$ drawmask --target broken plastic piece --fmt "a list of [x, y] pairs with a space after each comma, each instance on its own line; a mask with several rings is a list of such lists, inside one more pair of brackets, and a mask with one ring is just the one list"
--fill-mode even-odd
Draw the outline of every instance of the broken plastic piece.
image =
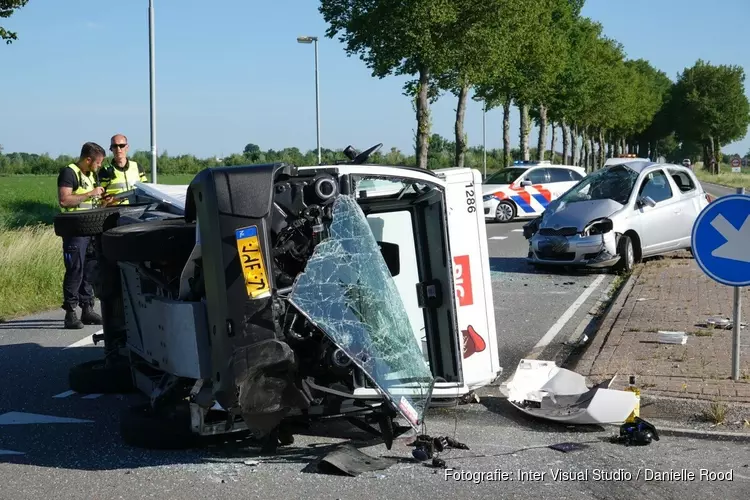
[[678, 344], [682, 345], [686, 344], [687, 340], [687, 335], [685, 332], [675, 331], [658, 331], [658, 342], [662, 344]]
[[553, 361], [531, 360], [521, 359], [513, 377], [508, 383], [508, 401], [523, 412], [536, 417], [573, 424], [600, 424], [623, 423], [637, 405], [637, 397], [633, 392], [609, 389], [612, 379], [589, 389], [583, 376], [575, 372], [558, 367]]
[[659, 435], [654, 425], [636, 416], [634, 421], [621, 424], [619, 436], [614, 441], [623, 442], [626, 446], [635, 445], [648, 445], [654, 440], [659, 441]]

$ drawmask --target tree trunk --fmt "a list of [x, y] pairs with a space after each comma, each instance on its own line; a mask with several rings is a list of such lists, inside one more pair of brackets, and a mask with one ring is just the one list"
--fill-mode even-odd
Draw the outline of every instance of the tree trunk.
[[419, 88], [418, 88], [416, 112], [417, 116], [417, 148], [416, 146], [417, 168], [428, 169], [428, 156], [430, 129], [429, 88], [429, 79], [430, 75], [427, 67], [421, 66], [419, 72]]
[[652, 161], [656, 161], [656, 159], [658, 156], [658, 152], [656, 149], [656, 145], [655, 141], [650, 141], [648, 147], [649, 147], [649, 151], [650, 157]]
[[594, 171], [596, 167], [595, 143], [595, 133], [594, 133], [589, 136], [590, 148], [590, 171]]
[[529, 161], [530, 159], [528, 137], [530, 130], [529, 107], [526, 103], [519, 106], [520, 120], [520, 145], [523, 161]]
[[459, 92], [457, 109], [456, 110], [455, 133], [455, 166], [459, 168], [464, 168], [465, 160], [467, 145], [467, 139], [464, 130], [465, 112], [469, 89], [469, 85], [463, 85]]
[[503, 104], [503, 166], [506, 168], [512, 164], [511, 151], [510, 122], [510, 113], [511, 99], [509, 95]]
[[629, 154], [629, 151], [627, 146], [627, 142], [624, 137], [620, 139], [621, 145], [622, 154]]
[[578, 147], [578, 130], [577, 125], [573, 124], [570, 129], [570, 133], [571, 151], [570, 165], [577, 166], [578, 164], [578, 156], [579, 152]]
[[720, 150], [720, 145], [718, 140], [711, 137], [711, 143], [713, 147], [713, 157], [715, 160], [714, 174], [719, 174], [720, 170], [720, 166], [723, 158], [723, 156]]
[[602, 168], [605, 162], [605, 142], [604, 131], [600, 128], [598, 132], [598, 151], [599, 155], [598, 162], [598, 168]]
[[545, 105], [540, 105], [539, 108], [540, 122], [537, 149], [537, 158], [540, 162], [545, 159], [546, 147], [546, 138], [548, 122], [547, 119], [547, 109]]
[[570, 147], [569, 133], [568, 126], [564, 120], [561, 123], [562, 138], [563, 150], [562, 155], [563, 153], [562, 165], [569, 165], [568, 160], [568, 155]]
[[702, 145], [703, 149], [703, 168], [710, 173], [714, 172], [713, 171], [710, 161], [709, 146], [708, 142], [704, 141]]
[[552, 121], [551, 124], [551, 147], [550, 151], [551, 151], [550, 159], [552, 163], [555, 163], [555, 158], [556, 136], [556, 125], [554, 121]]
[[587, 139], [587, 134], [585, 130], [581, 131], [582, 147], [582, 165], [586, 172], [589, 172], [589, 142]]
[[607, 158], [612, 158], [613, 149], [612, 144], [612, 138], [610, 133], [609, 138], [609, 139], [607, 142], [607, 153], [606, 151]]

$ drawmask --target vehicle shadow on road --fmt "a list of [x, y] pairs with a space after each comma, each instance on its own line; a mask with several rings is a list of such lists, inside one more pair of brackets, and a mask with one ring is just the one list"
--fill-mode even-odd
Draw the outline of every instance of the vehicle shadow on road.
[[[97, 471], [104, 470], [124, 470], [167, 465], [196, 466], [200, 465], [242, 467], [256, 465], [249, 462], [299, 464], [302, 472], [318, 472], [315, 466], [327, 453], [344, 444], [359, 448], [377, 445], [383, 441], [341, 420], [314, 423], [306, 428], [294, 426], [295, 444], [278, 448], [275, 454], [264, 453], [259, 442], [251, 438], [212, 439], [194, 448], [182, 450], [163, 450], [141, 449], [126, 445], [121, 439], [119, 429], [119, 413], [132, 404], [142, 402], [144, 397], [141, 393], [90, 395], [69, 393], [68, 372], [73, 366], [102, 356], [102, 348], [92, 346], [71, 348], [42, 346], [35, 342], [0, 346], [0, 364], [3, 376], [3, 389], [0, 393], [0, 450], [20, 454], [0, 454], [0, 464], [9, 463], [51, 468]], [[64, 421], [58, 419], [77, 419]]]
[[528, 263], [525, 258], [513, 257], [490, 257], [489, 261], [491, 272], [525, 274], [554, 275], [569, 276], [586, 276], [594, 274], [600, 274], [604, 271], [590, 269], [561, 266], [545, 266], [535, 267]]

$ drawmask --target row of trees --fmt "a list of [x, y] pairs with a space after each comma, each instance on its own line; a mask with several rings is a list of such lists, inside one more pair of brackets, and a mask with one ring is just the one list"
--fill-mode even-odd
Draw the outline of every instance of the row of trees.
[[713, 65], [701, 60], [679, 74], [675, 83], [644, 59], [628, 60], [621, 44], [603, 34], [600, 24], [580, 15], [585, 0], [377, 0], [322, 0], [319, 10], [329, 26], [325, 36], [340, 39], [349, 55], [358, 55], [379, 79], [391, 75], [411, 76], [403, 91], [413, 99], [417, 122], [415, 145], [417, 166], [425, 168], [429, 166], [431, 141], [430, 105], [443, 94], [452, 94], [457, 100], [455, 126], [455, 165], [464, 166], [469, 150], [463, 124], [468, 96], [485, 102], [487, 109], [503, 108], [503, 164], [511, 160], [509, 114], [512, 103], [520, 110], [520, 154], [525, 161], [533, 157], [528, 138], [532, 121], [540, 127], [536, 159], [546, 158], [548, 129], [552, 128], [551, 150], [555, 152], [558, 129], [561, 133], [563, 162], [594, 168], [608, 156], [631, 153], [654, 158], [678, 147], [687, 152], [701, 152], [706, 166], [719, 159], [721, 147], [745, 136], [750, 120], [750, 105], [744, 93], [744, 71], [740, 66]]
[[[165, 151], [158, 157], [158, 173], [167, 175], [176, 174], [194, 174], [206, 167], [243, 165], [272, 162], [283, 162], [299, 165], [314, 165], [317, 161], [317, 150], [303, 152], [297, 148], [291, 147], [280, 150], [261, 150], [258, 145], [250, 143], [246, 145], [242, 153], [236, 153], [223, 158], [198, 158], [192, 155], [171, 156]], [[0, 175], [22, 174], [53, 175], [58, 173], [59, 169], [77, 160], [74, 156], [64, 155], [53, 158], [48, 155], [19, 152], [4, 154], [0, 144]], [[427, 167], [431, 169], [449, 168], [455, 166], [456, 142], [434, 133], [429, 140]], [[383, 149], [371, 156], [369, 162], [377, 164], [413, 166], [416, 162], [416, 156], [405, 154], [396, 148]], [[695, 159], [699, 158], [700, 150], [689, 151], [674, 142], [664, 141], [664, 154], [667, 161], [679, 163], [685, 158]], [[484, 153], [481, 147], [467, 147], [464, 153], [464, 166], [482, 170]], [[486, 152], [487, 170], [491, 171], [505, 166], [506, 152], [501, 149], [491, 149]], [[322, 149], [322, 159], [324, 163], [333, 163], [338, 160], [346, 160], [342, 150]], [[150, 151], [137, 151], [131, 157], [150, 172]], [[563, 156], [560, 149], [553, 154], [551, 150], [546, 150], [545, 159], [560, 163]], [[522, 160], [525, 153], [519, 148], [510, 149], [511, 160]], [[722, 154], [721, 163], [728, 164], [731, 160], [731, 155]], [[530, 156], [537, 157], [537, 149], [529, 146]], [[750, 150], [746, 156], [750, 160]]]
[[[557, 149], [559, 131], [562, 144], [561, 161], [593, 169], [610, 156], [629, 153], [651, 158], [672, 156], [679, 150], [678, 159], [703, 157], [704, 165], [718, 166], [722, 146], [744, 137], [750, 124], [750, 104], [744, 93], [745, 70], [735, 65], [712, 65], [701, 59], [678, 75], [675, 82], [644, 59], [628, 60], [621, 44], [603, 34], [601, 25], [580, 14], [585, 0], [368, 0], [321, 0], [319, 10], [328, 25], [326, 37], [339, 37], [348, 55], [358, 55], [378, 79], [391, 75], [410, 76], [403, 92], [413, 100], [417, 121], [414, 164], [425, 169], [444, 164], [446, 141], [431, 132], [430, 106], [445, 93], [457, 99], [453, 153], [449, 166], [476, 166], [476, 150], [469, 147], [463, 124], [468, 98], [483, 101], [487, 109], [503, 108], [503, 149], [498, 163], [502, 166], [519, 156], [522, 160], [550, 158]], [[279, 158], [297, 163], [313, 163], [294, 147], [278, 152], [256, 152], [269, 160]], [[512, 150], [509, 114], [512, 104], [520, 110], [519, 155]], [[0, 0], [0, 17], [8, 17], [28, 0]], [[202, 162], [189, 155], [174, 159], [175, 169], [194, 170]], [[412, 163], [411, 157], [394, 150], [381, 155], [393, 164]], [[540, 128], [535, 150], [528, 142], [532, 122]], [[9, 44], [17, 35], [0, 28], [0, 34]], [[246, 160], [247, 154], [223, 159], [230, 164]], [[326, 151], [326, 159], [344, 158], [339, 152]], [[496, 152], [489, 152], [488, 162], [497, 160]]]

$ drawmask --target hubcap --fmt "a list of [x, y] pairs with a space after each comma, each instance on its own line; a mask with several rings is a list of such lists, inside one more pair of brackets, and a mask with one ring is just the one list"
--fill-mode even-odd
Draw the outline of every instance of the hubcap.
[[496, 215], [497, 219], [504, 222], [510, 220], [512, 217], [512, 207], [505, 203], [498, 204], [496, 211]]

